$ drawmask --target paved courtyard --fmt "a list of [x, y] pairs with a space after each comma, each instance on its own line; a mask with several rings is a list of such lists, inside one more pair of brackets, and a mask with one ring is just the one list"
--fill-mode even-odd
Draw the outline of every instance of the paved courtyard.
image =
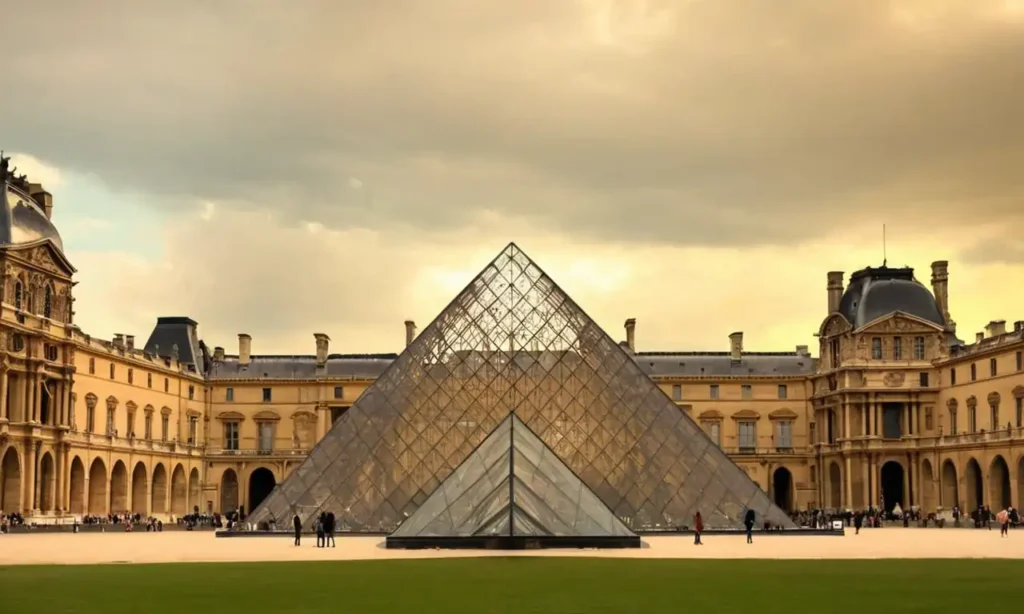
[[1008, 538], [1000, 538], [998, 530], [884, 529], [864, 530], [859, 536], [849, 532], [843, 537], [790, 536], [755, 536], [755, 544], [747, 545], [743, 536], [707, 536], [703, 546], [695, 547], [690, 536], [646, 537], [643, 548], [630, 550], [559, 550], [516, 552], [494, 551], [413, 551], [385, 550], [382, 537], [339, 537], [336, 549], [316, 549], [315, 538], [304, 538], [302, 547], [295, 547], [290, 538], [217, 538], [210, 532], [35, 534], [0, 535], [0, 565], [25, 564], [58, 564], [338, 560], [396, 559], [489, 556], [533, 556], [653, 558], [867, 559], [888, 558], [1024, 558], [1024, 530], [1012, 531]]

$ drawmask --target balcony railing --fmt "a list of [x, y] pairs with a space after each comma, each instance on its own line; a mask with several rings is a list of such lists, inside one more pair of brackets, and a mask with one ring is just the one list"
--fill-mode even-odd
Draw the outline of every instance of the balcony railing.
[[781, 446], [773, 447], [759, 447], [742, 446], [738, 447], [722, 448], [729, 455], [745, 456], [778, 455], [790, 455], [804, 452], [804, 450], [797, 450], [792, 447], [785, 447]]
[[309, 454], [310, 450], [302, 448], [303, 449], [273, 449], [269, 450], [253, 449], [215, 449], [206, 451], [209, 455], [253, 457], [254, 456], [304, 456]]

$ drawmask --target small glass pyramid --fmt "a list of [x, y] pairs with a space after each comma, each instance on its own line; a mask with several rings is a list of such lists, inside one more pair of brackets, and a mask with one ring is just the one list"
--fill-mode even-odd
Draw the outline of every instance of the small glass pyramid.
[[392, 533], [388, 540], [417, 537], [471, 537], [494, 536], [565, 537], [630, 537], [634, 535], [592, 491], [512, 412], [434, 492], [418, 510]]
[[257, 524], [298, 514], [308, 529], [319, 511], [334, 511], [341, 531], [389, 533], [417, 511], [514, 408], [517, 418], [633, 532], [658, 531], [691, 525], [694, 512], [701, 511], [706, 529], [740, 528], [745, 510], [754, 509], [758, 521], [793, 529], [796, 525], [640, 368], [581, 308], [514, 244], [509, 244], [423, 331], [334, 425], [309, 455], [251, 514], [249, 521]]

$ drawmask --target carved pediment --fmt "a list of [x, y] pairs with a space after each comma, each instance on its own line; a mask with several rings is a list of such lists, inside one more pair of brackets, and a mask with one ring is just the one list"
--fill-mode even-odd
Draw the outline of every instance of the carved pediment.
[[137, 408], [137, 404], [133, 401], [129, 400], [126, 404], [126, 410], [134, 412]]
[[278, 421], [281, 419], [279, 414], [273, 411], [269, 410], [265, 410], [257, 413], [253, 417], [254, 420], [259, 421]]
[[703, 411], [698, 417], [699, 420], [711, 421], [714, 420], [721, 420], [724, 418], [723, 414], [716, 410], [711, 409]]
[[794, 420], [798, 418], [798, 414], [792, 410], [787, 408], [780, 408], [780, 409], [773, 411], [769, 414], [769, 420]]
[[819, 336], [823, 338], [840, 334], [849, 331], [852, 327], [845, 317], [838, 313], [831, 315], [824, 320], [819, 330]]
[[240, 422], [245, 420], [245, 415], [237, 411], [224, 411], [217, 414], [216, 419], [224, 421]]
[[1024, 386], [1017, 385], [1012, 391], [1014, 397], [1019, 399], [1024, 397]]
[[108, 396], [106, 402], [107, 408], [112, 410], [116, 408], [119, 403], [118, 399], [113, 396]]
[[750, 409], [745, 409], [738, 411], [731, 415], [732, 419], [737, 420], [759, 420], [761, 416], [758, 412]]
[[967, 398], [966, 403], [967, 407], [972, 409], [976, 407], [977, 403], [977, 398], [973, 395], [972, 395]]
[[958, 407], [958, 403], [957, 399], [953, 398], [950, 398], [946, 403], [948, 409], [955, 411]]
[[172, 412], [172, 408], [165, 406], [161, 408], [161, 414], [165, 416], [169, 416]]
[[992, 392], [987, 395], [987, 401], [990, 406], [998, 406], [1001, 400], [1001, 395], [997, 392]]
[[70, 278], [76, 271], [64, 255], [51, 244], [46, 242], [12, 252], [32, 266], [56, 275]]
[[943, 329], [940, 325], [898, 311], [866, 324], [860, 329], [863, 334], [912, 334], [916, 333], [921, 335], [932, 334]]
[[153, 406], [147, 404], [144, 408], [144, 412], [147, 414], [153, 414], [155, 410]]
[[193, 409], [189, 409], [186, 411], [186, 415], [190, 417], [197, 418], [202, 416], [201, 412], [197, 410]]

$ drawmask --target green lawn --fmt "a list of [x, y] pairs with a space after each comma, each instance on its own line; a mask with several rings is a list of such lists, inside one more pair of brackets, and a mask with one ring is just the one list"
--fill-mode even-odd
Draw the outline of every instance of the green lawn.
[[636, 613], [755, 614], [815, 612], [842, 613], [929, 612], [1016, 611], [1024, 596], [1024, 561], [947, 560], [823, 561], [724, 561], [577, 559], [563, 558], [482, 558], [411, 561], [0, 567], [0, 612], [15, 614], [56, 614], [76, 612], [106, 614], [226, 614], [230, 612], [314, 613], [329, 612], [426, 614], [433, 612], [477, 614], [502, 613]]

